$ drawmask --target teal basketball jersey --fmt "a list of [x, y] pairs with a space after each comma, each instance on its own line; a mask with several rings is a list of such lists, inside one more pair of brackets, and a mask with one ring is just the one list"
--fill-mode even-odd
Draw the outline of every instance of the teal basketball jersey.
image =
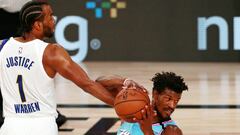
[[[141, 129], [139, 124], [137, 123], [133, 123], [123, 122], [119, 129], [118, 130], [117, 135], [144, 135]], [[176, 125], [175, 121], [171, 120], [167, 121], [166, 121], [159, 123], [153, 124], [152, 127], [154, 134], [155, 135], [160, 135], [161, 133], [164, 129], [166, 127], [170, 125], [176, 126]]]

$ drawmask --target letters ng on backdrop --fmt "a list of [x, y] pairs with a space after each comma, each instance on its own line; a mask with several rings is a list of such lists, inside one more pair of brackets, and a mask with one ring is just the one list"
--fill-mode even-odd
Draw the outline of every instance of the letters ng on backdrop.
[[54, 40], [63, 45], [75, 61], [165, 61], [212, 61], [235, 62], [240, 60], [240, 0], [173, 0], [169, 1], [163, 0], [75, 0], [68, 1], [64, 0], [51, 1], [54, 10], [57, 22], [56, 32]]

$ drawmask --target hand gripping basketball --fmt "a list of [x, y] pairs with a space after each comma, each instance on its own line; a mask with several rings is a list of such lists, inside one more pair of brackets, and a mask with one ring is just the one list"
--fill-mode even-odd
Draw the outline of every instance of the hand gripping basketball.
[[142, 110], [144, 109], [146, 105], [150, 106], [150, 100], [148, 94], [142, 91], [143, 90], [138, 90], [141, 88], [135, 88], [131, 87], [120, 91], [116, 97], [114, 103], [114, 107], [115, 111], [119, 117], [120, 118], [125, 121], [130, 122], [137, 122], [132, 119], [134, 118], [138, 118], [136, 119], [141, 120], [143, 117], [141, 111]]
[[125, 79], [123, 83], [123, 88], [122, 86], [123, 90], [131, 87], [136, 89], [137, 90], [142, 90], [144, 92], [148, 93], [146, 89], [141, 85], [134, 81], [128, 78], [126, 79]]

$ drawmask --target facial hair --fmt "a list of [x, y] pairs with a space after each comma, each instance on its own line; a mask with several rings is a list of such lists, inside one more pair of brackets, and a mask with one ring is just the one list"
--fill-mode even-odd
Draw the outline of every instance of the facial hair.
[[157, 115], [159, 123], [170, 120], [172, 119], [169, 117], [164, 118], [160, 112], [158, 110], [156, 106], [155, 104], [154, 109], [157, 113]]
[[44, 26], [43, 33], [45, 37], [49, 38], [53, 37], [53, 33], [50, 27], [46, 26]]

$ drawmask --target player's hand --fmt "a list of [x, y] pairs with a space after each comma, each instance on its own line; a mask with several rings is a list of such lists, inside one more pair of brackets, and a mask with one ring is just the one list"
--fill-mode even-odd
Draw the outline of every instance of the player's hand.
[[152, 125], [154, 116], [156, 116], [156, 114], [153, 110], [151, 106], [152, 105], [147, 105], [149, 106], [145, 106], [145, 107], [142, 111], [141, 109], [142, 116], [142, 120], [137, 120], [135, 117], [133, 120], [139, 123], [142, 131], [144, 134], [145, 135], [155, 135], [153, 134]]
[[132, 87], [136, 89], [138, 88], [142, 90], [146, 93], [148, 93], [146, 89], [146, 88], [143, 87], [143, 86], [132, 80], [127, 78], [128, 79], [125, 79], [123, 83], [123, 87], [121, 88], [126, 89]]

